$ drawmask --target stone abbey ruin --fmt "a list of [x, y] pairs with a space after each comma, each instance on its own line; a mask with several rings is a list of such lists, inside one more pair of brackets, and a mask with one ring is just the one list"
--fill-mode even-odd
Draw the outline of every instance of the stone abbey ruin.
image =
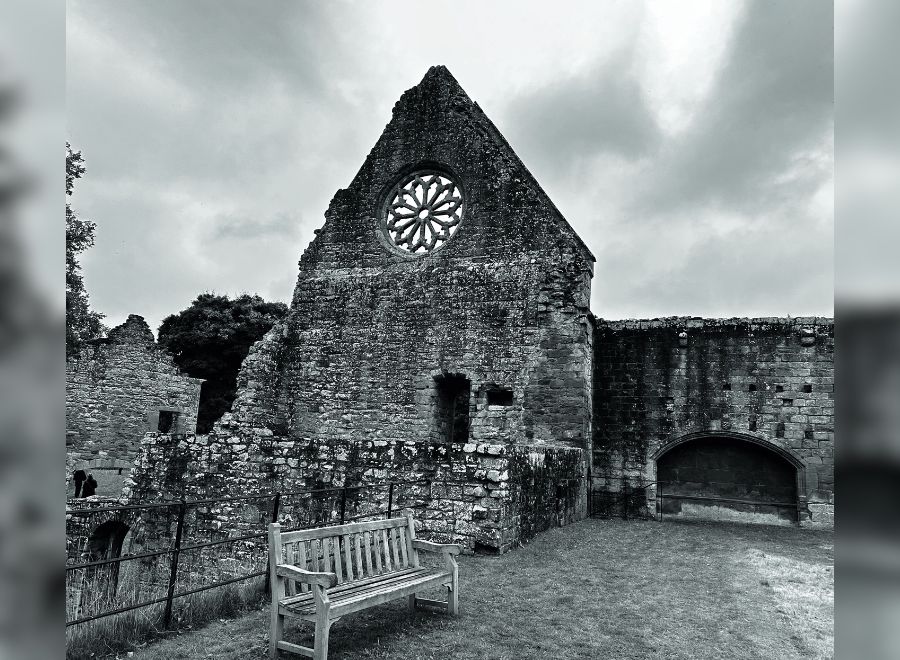
[[[70, 363], [67, 396], [70, 470], [91, 459], [133, 464], [124, 495], [132, 501], [156, 501], [183, 495], [189, 499], [419, 479], [452, 484], [430, 491], [425, 531], [476, 548], [503, 552], [544, 529], [586, 516], [589, 491], [634, 492], [647, 510], [686, 514], [703, 508], [825, 525], [832, 517], [834, 416], [833, 319], [817, 318], [601, 320], [589, 308], [594, 257], [485, 114], [444, 67], [432, 67], [420, 83], [402, 95], [387, 126], [349, 186], [334, 194], [323, 225], [301, 258], [289, 315], [253, 347], [241, 370], [237, 400], [208, 436], [192, 434], [200, 383], [176, 373], [152, 348], [152, 334], [137, 331], [142, 353], [129, 353], [118, 330]], [[221, 534], [237, 530], [220, 521]], [[237, 517], [258, 523], [252, 514]]]
[[125, 323], [110, 330], [107, 337], [88, 342], [76, 357], [66, 362], [66, 433], [68, 492], [74, 491], [71, 476], [76, 469], [92, 474], [98, 482], [98, 495], [119, 496], [140, 451], [140, 441], [146, 431], [181, 434], [194, 430], [196, 426], [202, 380], [184, 375], [174, 363], [171, 355], [156, 343], [153, 333], [142, 317], [131, 314]]

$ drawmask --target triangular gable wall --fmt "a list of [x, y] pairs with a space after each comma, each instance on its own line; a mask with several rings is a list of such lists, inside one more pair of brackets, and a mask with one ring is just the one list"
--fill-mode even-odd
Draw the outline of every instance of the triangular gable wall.
[[326, 213], [327, 221], [301, 260], [301, 268], [371, 266], [384, 263], [385, 254], [380, 215], [386, 191], [404, 174], [422, 167], [435, 167], [448, 171], [463, 186], [466, 202], [465, 218], [456, 236], [431, 256], [488, 258], [526, 252], [545, 252], [548, 258], [559, 258], [560, 251], [574, 253], [582, 268], [592, 270], [593, 256], [488, 117], [468, 95], [444, 66], [432, 67], [419, 84], [405, 92], [394, 106], [393, 116], [348, 188], [337, 191]]

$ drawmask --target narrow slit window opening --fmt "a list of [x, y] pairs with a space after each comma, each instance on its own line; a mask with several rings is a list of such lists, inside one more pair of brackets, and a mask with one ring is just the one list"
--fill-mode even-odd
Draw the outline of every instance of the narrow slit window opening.
[[505, 407], [512, 406], [513, 402], [513, 394], [512, 390], [501, 388], [492, 388], [487, 391], [487, 406], [500, 406]]

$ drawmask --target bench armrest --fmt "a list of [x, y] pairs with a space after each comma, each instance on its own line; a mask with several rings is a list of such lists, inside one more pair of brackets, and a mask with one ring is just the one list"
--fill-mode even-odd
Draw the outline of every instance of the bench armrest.
[[315, 584], [327, 588], [334, 587], [337, 583], [337, 577], [335, 573], [329, 572], [316, 572], [305, 570], [289, 564], [280, 564], [276, 566], [276, 575], [297, 581], [310, 584]]
[[426, 552], [441, 553], [453, 555], [458, 555], [461, 551], [461, 546], [457, 544], [441, 544], [417, 539], [413, 539], [412, 544], [413, 548]]

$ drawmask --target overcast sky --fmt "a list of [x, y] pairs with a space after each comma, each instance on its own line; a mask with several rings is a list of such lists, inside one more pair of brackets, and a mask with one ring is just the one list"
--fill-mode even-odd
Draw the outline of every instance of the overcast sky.
[[833, 9], [829, 2], [488, 2], [421, 3], [198, 0], [69, 0], [67, 28], [67, 138], [84, 153], [88, 170], [72, 197], [76, 212], [97, 222], [96, 245], [82, 257], [92, 305], [114, 325], [131, 313], [142, 314], [155, 330], [164, 316], [184, 308], [201, 292], [258, 293], [267, 299], [289, 301], [297, 275], [297, 262], [335, 191], [347, 186], [390, 118], [393, 103], [434, 64], [444, 64], [486, 112], [597, 257], [591, 309], [604, 319], [680, 315], [724, 316], [833, 314]]

